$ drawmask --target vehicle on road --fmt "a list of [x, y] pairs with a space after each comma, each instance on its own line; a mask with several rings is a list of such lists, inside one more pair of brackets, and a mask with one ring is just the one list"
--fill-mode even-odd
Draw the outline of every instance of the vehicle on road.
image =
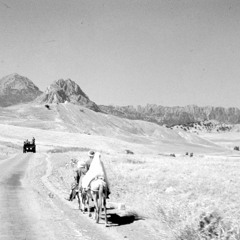
[[23, 149], [23, 153], [30, 152], [36, 153], [36, 149], [35, 138], [34, 139], [33, 137], [32, 142], [28, 141], [28, 138], [25, 142], [24, 140]]

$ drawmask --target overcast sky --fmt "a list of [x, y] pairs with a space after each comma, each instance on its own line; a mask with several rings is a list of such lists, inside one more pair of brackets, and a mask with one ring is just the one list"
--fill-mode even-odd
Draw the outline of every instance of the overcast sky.
[[59, 78], [69, 78], [76, 82], [89, 97], [98, 104], [131, 105], [144, 105], [148, 103], [166, 106], [183, 106], [191, 104], [202, 106], [207, 105], [229, 107], [240, 107], [240, 0], [173, 0], [139, 1], [110, 0], [106, 1], [94, 0], [0, 0], [0, 78], [11, 73], [18, 73], [31, 79], [41, 90], [45, 90], [48, 85]]

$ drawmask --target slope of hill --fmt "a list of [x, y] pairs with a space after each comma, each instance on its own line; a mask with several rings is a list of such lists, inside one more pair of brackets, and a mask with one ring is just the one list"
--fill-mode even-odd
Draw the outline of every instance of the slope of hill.
[[0, 80], [0, 105], [1, 107], [5, 107], [16, 104], [29, 102], [33, 100], [42, 93], [38, 88], [32, 81], [25, 77], [21, 76], [16, 73], [6, 76], [1, 79]]
[[209, 121], [194, 122], [190, 122], [190, 123], [174, 125], [175, 126], [169, 127], [172, 129], [181, 129], [185, 131], [194, 133], [198, 134], [207, 133], [205, 132], [214, 133], [219, 133], [223, 132], [236, 131], [237, 127], [234, 127], [238, 125], [236, 123], [236, 125], [221, 123], [215, 120], [207, 120]]
[[42, 103], [40, 104], [47, 103], [45, 104], [54, 103], [60, 103], [69, 102], [87, 107], [95, 111], [100, 111], [97, 105], [92, 101], [89, 98], [75, 82], [70, 79], [65, 80], [61, 79], [54, 82], [49, 86], [47, 88], [45, 92], [34, 101], [37, 103]]
[[130, 106], [99, 106], [102, 111], [116, 116], [123, 117], [131, 119], [139, 119], [154, 122], [162, 125], [164, 124], [170, 126], [181, 124], [187, 124], [187, 123], [203, 121], [208, 120], [216, 120], [221, 123], [231, 124], [235, 124], [240, 123], [240, 110], [237, 108], [210, 107], [199, 107], [194, 105], [190, 105], [185, 107], [166, 107], [155, 105], [148, 104], [145, 107], [141, 106], [136, 107]]
[[51, 104], [48, 109], [43, 105], [39, 105], [29, 104], [13, 106], [6, 108], [0, 108], [0, 124], [7, 124], [26, 128], [39, 129], [51, 131], [66, 132], [87, 135], [93, 138], [100, 136], [108, 137], [113, 144], [117, 144], [116, 140], [123, 141], [122, 146], [134, 145], [133, 149], [139, 148], [147, 152], [181, 152], [183, 153], [189, 151], [202, 152], [206, 151], [209, 152], [224, 151], [224, 149], [209, 141], [203, 139], [193, 134], [186, 133], [182, 130], [172, 130], [156, 124], [138, 120], [129, 120], [98, 112], [96, 112], [84, 107], [66, 102], [63, 104]]

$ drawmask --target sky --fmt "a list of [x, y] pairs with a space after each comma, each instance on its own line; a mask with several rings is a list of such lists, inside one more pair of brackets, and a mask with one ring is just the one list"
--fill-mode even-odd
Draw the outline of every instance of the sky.
[[98, 104], [111, 105], [138, 105], [155, 104], [165, 106], [184, 106], [194, 104], [200, 106], [240, 107], [239, 97], [240, 93], [240, 0], [234, 0], [130, 0], [5, 0], [0, 0], [0, 78], [13, 73], [17, 73], [27, 77], [31, 80], [43, 91], [55, 80], [69, 78], [77, 83], [90, 99]]

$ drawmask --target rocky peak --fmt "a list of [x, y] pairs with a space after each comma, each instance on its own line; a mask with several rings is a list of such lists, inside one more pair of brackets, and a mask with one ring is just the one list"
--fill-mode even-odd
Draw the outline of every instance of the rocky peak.
[[70, 102], [76, 104], [82, 105], [91, 109], [95, 111], [99, 111], [99, 109], [97, 105], [89, 99], [89, 98], [82, 90], [77, 83], [76, 83], [70, 79], [61, 79], [54, 81], [51, 85], [47, 87], [46, 91], [40, 96], [36, 99], [37, 102], [44, 103], [59, 103]]
[[33, 100], [42, 93], [36, 85], [29, 79], [16, 73], [3, 77], [0, 81], [0, 107], [4, 107], [17, 104], [20, 103], [25, 103], [30, 102]]
[[75, 82], [70, 79], [65, 79], [67, 80], [62, 79], [60, 79], [55, 81], [48, 87], [47, 91], [64, 91], [65, 94], [69, 97], [73, 95], [81, 96], [89, 100], [88, 96], [85, 94], [79, 86], [79, 85], [75, 83]]
[[20, 91], [24, 89], [27, 90], [40, 91], [36, 85], [29, 79], [16, 73], [3, 77], [4, 78], [0, 79], [0, 92], [4, 93], [5, 92], [13, 90], [18, 90]]

